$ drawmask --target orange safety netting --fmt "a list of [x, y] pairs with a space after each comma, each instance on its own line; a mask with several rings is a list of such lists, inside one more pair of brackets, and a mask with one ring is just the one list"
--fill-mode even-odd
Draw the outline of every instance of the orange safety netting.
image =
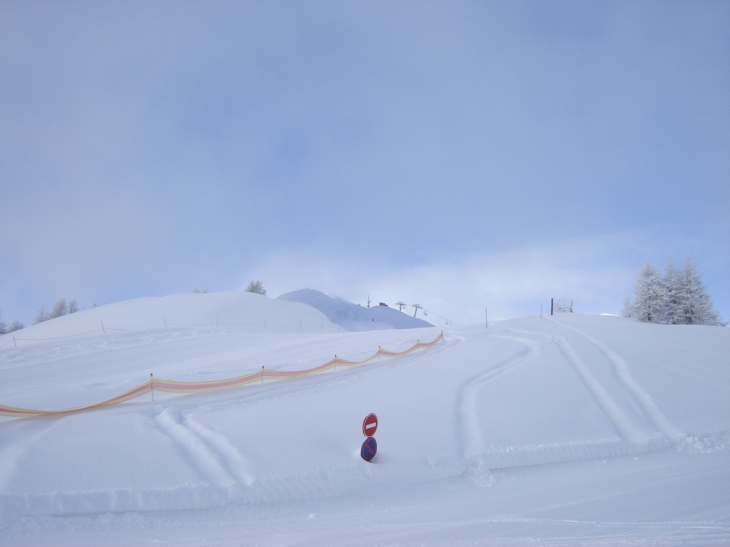
[[273, 380], [292, 379], [320, 373], [338, 366], [352, 366], [365, 364], [381, 356], [392, 358], [404, 356], [422, 348], [429, 348], [443, 340], [443, 331], [432, 342], [425, 342], [417, 341], [412, 347], [400, 352], [394, 352], [380, 348], [373, 355], [362, 361], [349, 361], [336, 356], [329, 361], [314, 368], [296, 371], [284, 371], [268, 369], [263, 367], [258, 371], [233, 378], [200, 382], [188, 382], [156, 379], [151, 376], [150, 380], [117, 396], [99, 403], [87, 406], [57, 411], [48, 411], [19, 408], [10, 406], [0, 405], [0, 416], [13, 417], [32, 417], [55, 416], [100, 409], [121, 403], [155, 391], [175, 393], [194, 393], [232, 387], [236, 387], [267, 379]]

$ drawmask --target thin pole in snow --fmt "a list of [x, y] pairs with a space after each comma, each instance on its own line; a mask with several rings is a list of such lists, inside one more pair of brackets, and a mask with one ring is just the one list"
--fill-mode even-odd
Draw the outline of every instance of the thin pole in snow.
[[103, 320], [100, 320], [100, 322], [102, 326], [103, 333], [105, 334], [105, 330], [103, 322]]

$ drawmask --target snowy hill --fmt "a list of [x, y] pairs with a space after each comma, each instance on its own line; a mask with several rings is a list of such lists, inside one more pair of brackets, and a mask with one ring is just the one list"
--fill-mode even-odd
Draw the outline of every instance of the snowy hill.
[[[14, 333], [17, 340], [67, 336], [90, 332], [141, 330], [163, 326], [205, 327], [214, 325], [272, 329], [286, 332], [295, 329], [337, 331], [338, 327], [329, 323], [326, 317], [309, 307], [294, 302], [290, 303], [243, 291], [212, 293], [193, 293], [141, 298], [101, 306], [60, 317], [28, 327]], [[0, 338], [0, 347], [12, 338], [12, 334]]]
[[[448, 330], [442, 342], [399, 359], [378, 358], [358, 367], [341, 367], [302, 379], [258, 382], [242, 387], [183, 396], [156, 392], [100, 411], [33, 419], [0, 418], [0, 545], [130, 545], [163, 541], [177, 545], [493, 545], [730, 544], [730, 330], [724, 328], [643, 324], [616, 317], [569, 315], [533, 317]], [[440, 336], [436, 328], [341, 332], [313, 307], [239, 292], [136, 300], [81, 312], [28, 329], [26, 338], [0, 348], [0, 404], [51, 410], [90, 404], [113, 396], [154, 377], [182, 381], [220, 380], [261, 370], [293, 371], [314, 368], [334, 356], [359, 362], [380, 347], [396, 352]], [[371, 464], [360, 459], [361, 422], [370, 411], [378, 414], [378, 453]], [[82, 332], [102, 320], [116, 330]]]
[[278, 299], [290, 302], [300, 302], [313, 307], [320, 311], [334, 324], [339, 325], [343, 328], [350, 331], [358, 331], [392, 329], [400, 329], [434, 327], [429, 323], [386, 306], [379, 305], [368, 308], [353, 304], [340, 298], [331, 297], [312, 289], [303, 289], [280, 295]]

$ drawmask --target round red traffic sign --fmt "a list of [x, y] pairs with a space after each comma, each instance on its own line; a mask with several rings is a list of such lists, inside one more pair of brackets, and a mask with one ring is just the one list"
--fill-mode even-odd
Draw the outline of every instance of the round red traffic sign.
[[367, 437], [374, 435], [377, 429], [378, 422], [377, 421], [377, 416], [372, 413], [365, 418], [363, 422], [362, 429], [363, 434]]
[[361, 450], [361, 457], [365, 460], [369, 462], [373, 459], [377, 451], [377, 444], [376, 440], [372, 437], [368, 437], [363, 443]]

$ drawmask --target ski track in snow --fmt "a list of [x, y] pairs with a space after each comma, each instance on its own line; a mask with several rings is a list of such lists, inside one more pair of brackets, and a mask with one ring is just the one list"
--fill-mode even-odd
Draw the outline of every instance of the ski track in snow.
[[482, 385], [516, 367], [535, 359], [540, 353], [539, 343], [524, 337], [497, 335], [493, 336], [515, 341], [525, 346], [525, 350], [507, 358], [471, 380], [462, 389], [459, 412], [462, 420], [462, 452], [467, 472], [475, 475], [475, 480], [480, 484], [485, 483], [486, 468], [493, 469], [530, 465], [538, 465], [640, 454], [669, 447], [685, 435], [668, 422], [649, 395], [632, 377], [625, 361], [604, 345], [580, 330], [555, 321], [562, 326], [574, 331], [595, 345], [610, 364], [618, 380], [645, 412], [647, 418], [656, 429], [658, 434], [648, 436], [621, 407], [586, 365], [565, 337], [536, 332], [521, 332], [525, 335], [551, 339], [559, 348], [566, 360], [579, 377], [596, 403], [613, 425], [621, 441], [612, 440], [517, 446], [485, 445], [477, 411], [478, 391]]
[[462, 429], [462, 446], [463, 460], [468, 467], [477, 469], [481, 467], [480, 454], [484, 452], [483, 437], [479, 421], [477, 406], [477, 398], [480, 387], [486, 383], [516, 367], [521, 365], [535, 358], [539, 354], [539, 349], [535, 343], [527, 339], [501, 335], [494, 335], [497, 337], [514, 341], [524, 346], [523, 350], [516, 353], [497, 363], [484, 372], [471, 379], [461, 390], [459, 412], [461, 417]]
[[631, 374], [627, 363], [613, 351], [603, 344], [580, 329], [566, 325], [558, 321], [553, 321], [578, 334], [596, 346], [611, 364], [619, 380], [632, 395], [636, 401], [643, 409], [645, 413], [654, 426], [667, 437], [673, 441], [685, 436], [683, 432], [670, 423], [658, 407], [652, 398], [638, 383]]
[[572, 367], [579, 376], [595, 401], [612, 423], [620, 437], [628, 443], [639, 443], [643, 441], [644, 437], [641, 431], [635, 427], [632, 421], [620, 407], [604, 387], [591, 372], [565, 338], [553, 335], [553, 338]]
[[155, 417], [155, 421], [163, 431], [175, 441], [195, 471], [212, 485], [224, 489], [229, 489], [236, 483], [236, 479], [229, 473], [217, 452], [211, 449], [209, 445], [195, 432], [181, 423], [179, 412], [172, 408], [168, 408]]
[[254, 478], [247, 469], [247, 464], [245, 459], [241, 454], [228, 440], [225, 436], [220, 433], [206, 427], [194, 420], [192, 416], [188, 416], [184, 421], [185, 426], [192, 432], [196, 434], [206, 443], [207, 447], [219, 457], [230, 476], [234, 477], [239, 483], [250, 487], [254, 483]]

